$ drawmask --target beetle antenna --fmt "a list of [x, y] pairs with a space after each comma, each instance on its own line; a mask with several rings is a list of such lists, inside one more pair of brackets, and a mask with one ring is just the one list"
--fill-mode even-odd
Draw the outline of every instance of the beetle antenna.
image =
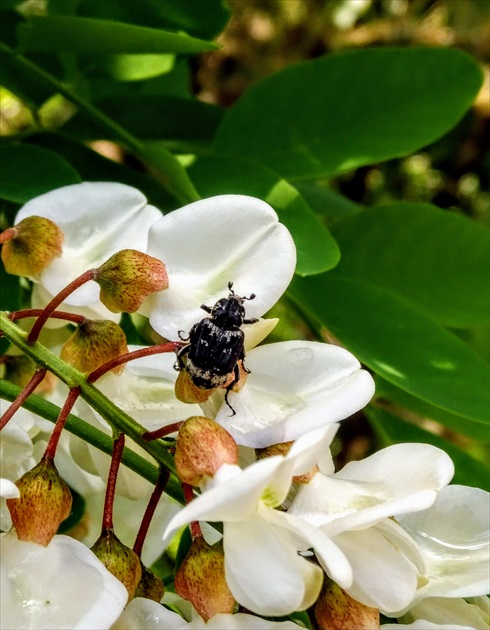
[[257, 294], [252, 293], [249, 297], [242, 297], [242, 300], [251, 300], [255, 299], [256, 295]]
[[228, 282], [228, 287], [230, 294], [231, 295], [235, 295], [235, 294], [232, 287], [233, 287], [233, 282]]

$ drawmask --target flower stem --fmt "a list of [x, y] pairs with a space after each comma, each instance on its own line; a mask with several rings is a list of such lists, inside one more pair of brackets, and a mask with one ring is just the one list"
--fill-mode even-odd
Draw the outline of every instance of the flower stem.
[[147, 535], [150, 524], [160, 499], [167, 485], [170, 475], [167, 470], [161, 470], [159, 477], [148, 503], [132, 550], [139, 556], [141, 556], [143, 545]]
[[0, 418], [0, 429], [1, 431], [15, 413], [46, 376], [47, 370], [45, 368], [36, 370], [28, 383]]
[[123, 433], [114, 433], [113, 446], [113, 450], [107, 484], [104, 505], [102, 527], [102, 531], [109, 530], [113, 530], [113, 509], [115, 496], [117, 477], [124, 448], [125, 437]]
[[[72, 313], [61, 311], [53, 311], [49, 317], [53, 319], [60, 319], [68, 321], [78, 325], [83, 323], [86, 319], [84, 316]], [[35, 317], [39, 317], [44, 311], [44, 309], [24, 309], [13, 312], [9, 316], [10, 321], [16, 321], [21, 319]]]
[[34, 324], [28, 336], [27, 341], [31, 344], [37, 341], [42, 328], [51, 315], [62, 302], [72, 293], [81, 286], [94, 278], [96, 270], [92, 269], [87, 271], [71, 282], [54, 297], [43, 310], [41, 314]]
[[79, 386], [74, 388], [70, 389], [69, 393], [61, 410], [50, 438], [44, 454], [44, 458], [53, 460], [55, 455], [60, 436], [73, 407], [80, 394], [80, 390]]
[[[182, 483], [182, 488], [184, 493], [184, 497], [186, 505], [190, 503], [194, 498], [194, 491], [191, 485], [186, 483]], [[192, 521], [190, 524], [190, 530], [192, 538], [194, 539], [202, 537], [203, 535], [200, 525], [198, 521]]]
[[149, 431], [145, 432], [142, 436], [143, 440], [150, 441], [158, 439], [179, 431], [181, 427], [184, 422], [180, 421], [178, 422], [170, 424], [153, 431]]

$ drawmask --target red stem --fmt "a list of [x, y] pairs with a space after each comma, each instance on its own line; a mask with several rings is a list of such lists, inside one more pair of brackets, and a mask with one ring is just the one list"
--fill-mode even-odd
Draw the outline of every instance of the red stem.
[[160, 344], [122, 354], [102, 365], [88, 375], [87, 382], [92, 383], [109, 371], [120, 365], [139, 358], [161, 353], [174, 352], [182, 347], [181, 342], [169, 342], [164, 344]]
[[170, 476], [170, 472], [167, 470], [161, 470], [160, 474], [147, 506], [132, 550], [139, 556], [141, 556], [143, 545], [147, 535], [149, 527], [157, 506], [166, 486]]
[[46, 375], [47, 371], [45, 368], [36, 370], [28, 383], [0, 418], [0, 430], [4, 428], [4, 427], [30, 395], [42, 381]]
[[107, 485], [104, 504], [104, 508], [102, 524], [102, 531], [109, 530], [113, 530], [113, 509], [115, 494], [118, 471], [120, 466], [122, 455], [124, 449], [125, 437], [123, 433], [121, 433], [114, 437], [113, 444], [113, 450]]
[[[186, 505], [190, 503], [194, 498], [194, 493], [193, 488], [190, 484], [182, 483], [182, 487], [185, 501]], [[194, 521], [190, 523], [190, 530], [193, 540], [197, 538], [202, 537], [203, 535], [200, 525], [198, 521]]]
[[152, 431], [148, 431], [141, 435], [142, 439], [146, 441], [150, 441], [164, 437], [172, 433], [179, 431], [184, 421], [180, 421], [165, 426], [159, 429]]
[[[23, 309], [9, 314], [8, 318], [13, 322], [21, 319], [33, 317], [39, 317], [44, 311], [44, 309]], [[82, 324], [86, 319], [85, 317], [77, 314], [60, 311], [54, 311], [49, 317], [53, 319], [60, 319], [70, 321], [76, 324]]]
[[70, 389], [64, 404], [60, 412], [53, 431], [51, 435], [43, 457], [50, 460], [54, 459], [60, 436], [72, 409], [76, 401], [80, 394], [80, 387], [75, 387]]
[[28, 343], [32, 343], [36, 342], [43, 327], [47, 320], [60, 304], [72, 293], [81, 286], [94, 278], [97, 270], [96, 269], [92, 269], [85, 272], [70, 283], [52, 299], [44, 309], [34, 324], [27, 338]]

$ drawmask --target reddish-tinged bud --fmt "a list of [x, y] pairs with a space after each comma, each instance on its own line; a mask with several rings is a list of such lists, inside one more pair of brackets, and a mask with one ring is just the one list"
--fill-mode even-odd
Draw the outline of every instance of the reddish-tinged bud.
[[139, 582], [135, 593], [135, 597], [143, 597], [158, 602], [160, 602], [163, 597], [165, 589], [162, 579], [158, 577], [150, 570], [143, 565], [142, 566], [142, 576]]
[[183, 598], [190, 601], [196, 610], [205, 621], [220, 613], [229, 614], [233, 612], [235, 601], [225, 580], [224, 554], [222, 548], [209, 546], [203, 538], [199, 537], [194, 540], [188, 553], [175, 575], [175, 591]]
[[197, 387], [193, 382], [186, 369], [184, 368], [178, 374], [175, 385], [175, 394], [178, 400], [182, 402], [199, 404], [207, 401], [214, 391], [213, 389], [205, 389]]
[[62, 252], [62, 245], [64, 238], [63, 233], [57, 225], [47, 218], [35, 216], [31, 216], [24, 219], [15, 226], [5, 231], [2, 239], [3, 245], [1, 256], [7, 273], [22, 276], [34, 276], [40, 273], [51, 263], [53, 259], [60, 256]]
[[136, 590], [142, 576], [142, 570], [140, 558], [136, 553], [122, 543], [119, 540], [112, 530], [108, 529], [103, 531], [100, 537], [94, 544], [91, 549], [98, 558], [113, 575], [121, 581], [128, 591], [128, 600], [131, 600], [135, 595]]
[[58, 530], [60, 524], [70, 515], [72, 503], [72, 495], [67, 485], [61, 478], [52, 460], [44, 457], [33, 469], [25, 473], [16, 483], [20, 493], [20, 499], [8, 499], [7, 503], [17, 535], [20, 540], [33, 542], [47, 546]]
[[328, 578], [326, 578], [320, 595], [315, 605], [314, 614], [320, 630], [378, 630], [380, 627], [380, 614], [378, 609], [368, 607], [353, 599], [335, 583]]
[[238, 464], [238, 448], [236, 442], [226, 430], [214, 421], [204, 417], [196, 416], [186, 420], [180, 428], [176, 443], [175, 456], [175, 464], [180, 480], [193, 486], [199, 485], [204, 477], [212, 477], [223, 463], [234, 465]]
[[161, 261], [144, 253], [135, 250], [127, 249], [118, 252], [96, 270], [94, 280], [100, 285], [100, 301], [112, 312], [127, 312], [132, 313], [137, 311], [147, 296], [155, 292], [168, 288], [168, 278], [165, 266]]
[[234, 372], [231, 373], [229, 378], [227, 382], [221, 387], [227, 388], [233, 383], [232, 392], [238, 392], [242, 389], [245, 384], [247, 379], [248, 373], [244, 367], [242, 359], [237, 362], [237, 366], [239, 373], [239, 378], [235, 383], [235, 376]]
[[[275, 444], [261, 449], [256, 449], [256, 453], [257, 459], [263, 459], [277, 455], [286, 456], [294, 442], [288, 442]], [[301, 475], [294, 476], [293, 481], [297, 483], [308, 484], [319, 469], [318, 466], [314, 466], [311, 470]]]
[[[89, 373], [111, 360], [128, 352], [126, 337], [122, 329], [114, 322], [107, 320], [86, 320], [80, 323], [76, 330], [66, 342], [63, 347], [60, 355], [62, 359], [83, 373]], [[124, 364], [112, 370], [117, 373], [124, 369]]]

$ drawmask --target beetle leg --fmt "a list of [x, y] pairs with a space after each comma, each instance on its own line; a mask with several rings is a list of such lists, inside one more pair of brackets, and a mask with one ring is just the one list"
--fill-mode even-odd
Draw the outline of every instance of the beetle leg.
[[251, 318], [249, 319], [245, 319], [243, 320], [243, 324], [253, 324], [258, 322], [260, 320], [256, 318]]
[[203, 304], [199, 307], [202, 309], [207, 312], [207, 313], [212, 314], [212, 308], [206, 305]]
[[185, 341], [189, 341], [190, 337], [190, 335], [189, 335], [186, 337], [183, 336], [184, 331], [178, 331], [178, 336], [180, 340]]
[[190, 349], [190, 343], [179, 350], [176, 354], [177, 358], [176, 361], [173, 366], [176, 371], [180, 371], [184, 369], [185, 368], [185, 364], [183, 360], [183, 356], [189, 353]]
[[231, 410], [232, 412], [232, 416], [236, 415], [235, 411], [231, 405], [228, 400], [228, 395], [231, 390], [232, 390], [236, 383], [238, 383], [240, 379], [240, 371], [238, 365], [239, 364], [236, 364], [233, 371], [234, 375], [234, 380], [231, 382], [229, 384], [226, 388], [225, 397], [225, 401], [227, 405]]

